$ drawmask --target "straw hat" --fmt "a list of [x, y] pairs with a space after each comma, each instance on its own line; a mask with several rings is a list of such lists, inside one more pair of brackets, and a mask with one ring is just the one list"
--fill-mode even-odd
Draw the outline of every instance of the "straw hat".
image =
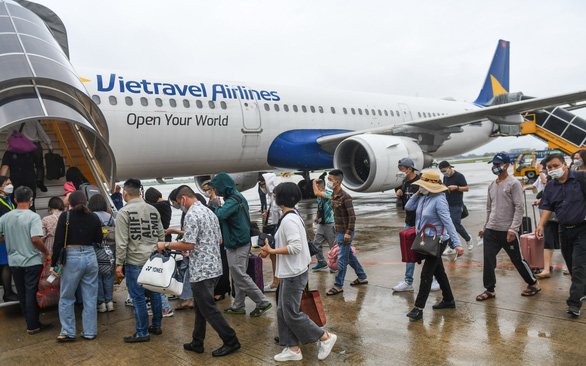
[[441, 177], [439, 173], [433, 170], [428, 170], [423, 172], [421, 178], [412, 184], [421, 186], [427, 190], [432, 193], [437, 193], [442, 192], [447, 190], [447, 188], [442, 182]]

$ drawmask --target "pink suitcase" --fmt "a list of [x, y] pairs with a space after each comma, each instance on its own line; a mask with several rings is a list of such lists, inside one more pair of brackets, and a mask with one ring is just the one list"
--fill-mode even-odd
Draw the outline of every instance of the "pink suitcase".
[[538, 239], [534, 233], [527, 234], [521, 235], [520, 240], [520, 245], [522, 254], [525, 259], [533, 270], [544, 269], [544, 238]]

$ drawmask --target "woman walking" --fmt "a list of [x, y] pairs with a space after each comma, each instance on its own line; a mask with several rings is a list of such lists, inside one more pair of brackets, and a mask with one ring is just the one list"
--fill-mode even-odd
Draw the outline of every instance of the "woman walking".
[[69, 203], [72, 209], [60, 216], [57, 225], [53, 250], [51, 271], [54, 276], [59, 275], [54, 271], [61, 249], [65, 250], [65, 262], [61, 270], [59, 313], [62, 328], [57, 340], [63, 342], [75, 340], [76, 330], [74, 306], [76, 289], [80, 286], [83, 299], [82, 323], [83, 327], [82, 337], [92, 340], [97, 336], [97, 307], [98, 285], [98, 265], [93, 243], [101, 243], [103, 238], [101, 221], [96, 214], [90, 212], [87, 206], [87, 199], [84, 193], [80, 191], [74, 191], [69, 196]]
[[[424, 171], [420, 179], [412, 184], [420, 186], [418, 192], [410, 198], [405, 207], [408, 211], [416, 211], [416, 229], [419, 233], [423, 229], [426, 234], [432, 236], [441, 235], [439, 256], [426, 255], [423, 268], [421, 272], [420, 288], [415, 303], [415, 307], [406, 315], [414, 321], [421, 319], [423, 315], [423, 310], [429, 294], [434, 275], [438, 282], [443, 296], [442, 302], [433, 306], [433, 309], [455, 308], [455, 302], [447, 275], [444, 268], [441, 255], [448, 245], [455, 248], [459, 257], [464, 253], [458, 235], [451, 219], [448, 203], [444, 193], [447, 189], [443, 184], [439, 173], [432, 170]], [[431, 227], [424, 228], [428, 225], [433, 225], [435, 229]]]

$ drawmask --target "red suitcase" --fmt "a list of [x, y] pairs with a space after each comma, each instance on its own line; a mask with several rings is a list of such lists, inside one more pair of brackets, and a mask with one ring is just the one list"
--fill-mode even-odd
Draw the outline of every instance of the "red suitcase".
[[534, 233], [527, 234], [521, 235], [520, 240], [520, 245], [522, 254], [525, 259], [533, 270], [544, 269], [544, 238], [538, 239]]
[[402, 262], [411, 263], [415, 263], [415, 262], [419, 263], [423, 260], [423, 256], [418, 253], [412, 251], [411, 248], [412, 244], [415, 239], [416, 235], [416, 231], [414, 227], [407, 229], [400, 232], [400, 243], [402, 258]]

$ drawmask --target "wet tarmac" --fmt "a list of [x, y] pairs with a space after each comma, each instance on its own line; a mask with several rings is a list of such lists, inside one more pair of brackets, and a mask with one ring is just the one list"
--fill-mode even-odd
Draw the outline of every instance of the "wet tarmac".
[[[327, 298], [324, 293], [333, 285], [334, 275], [328, 271], [310, 272], [310, 285], [321, 292], [327, 320], [326, 330], [338, 334], [338, 340], [330, 356], [324, 361], [317, 361], [317, 345], [302, 346], [304, 360], [295, 364], [306, 365], [322, 364], [377, 365], [480, 365], [531, 364], [586, 365], [586, 314], [574, 319], [564, 311], [571, 278], [562, 274], [563, 261], [558, 250], [553, 257], [554, 270], [551, 278], [541, 280], [542, 291], [534, 297], [521, 297], [525, 284], [502, 251], [498, 258], [496, 298], [483, 302], [476, 302], [474, 297], [482, 292], [482, 247], [476, 246], [476, 237], [484, 222], [487, 184], [494, 178], [486, 163], [456, 166], [468, 179], [470, 191], [463, 196], [471, 214], [462, 222], [473, 238], [475, 247], [453, 262], [454, 256], [443, 256], [456, 301], [457, 309], [433, 310], [430, 306], [442, 300], [440, 292], [431, 292], [422, 320], [411, 323], [405, 315], [412, 309], [417, 292], [393, 293], [392, 287], [404, 279], [405, 266], [401, 261], [398, 234], [403, 227], [404, 214], [392, 192], [376, 194], [353, 194], [357, 218], [355, 244], [359, 258], [368, 276], [369, 284], [355, 288], [348, 284], [357, 277], [349, 267], [343, 294]], [[276, 307], [258, 319], [245, 315], [226, 315], [228, 321], [236, 331], [243, 348], [233, 355], [218, 359], [211, 357], [211, 351], [221, 346], [221, 342], [213, 330], [209, 328], [203, 355], [184, 351], [182, 344], [190, 341], [194, 317], [191, 311], [176, 311], [174, 316], [163, 320], [163, 334], [141, 344], [124, 344], [121, 338], [134, 333], [134, 318], [132, 308], [123, 305], [127, 294], [124, 283], [115, 291], [116, 311], [98, 315], [99, 333], [94, 341], [80, 339], [73, 343], [59, 344], [54, 340], [60, 331], [57, 308], [42, 310], [41, 320], [56, 325], [52, 330], [32, 336], [26, 335], [24, 319], [17, 304], [0, 307], [0, 365], [71, 365], [76, 364], [99, 365], [107, 364], [130, 365], [155, 364], [274, 365], [273, 356], [283, 349], [272, 340], [277, 334]], [[310, 231], [316, 207], [314, 201], [305, 201], [298, 205]], [[244, 193], [250, 200], [253, 220], [260, 220], [258, 195], [254, 189]], [[264, 262], [265, 284], [272, 280], [270, 263]], [[231, 297], [217, 303], [221, 310], [231, 304]], [[414, 284], [417, 291], [421, 266], [416, 267]], [[158, 186], [165, 196], [174, 186]], [[247, 299], [247, 312], [253, 311], [254, 304]], [[172, 300], [170, 306], [178, 306], [178, 300]], [[78, 312], [78, 332], [82, 328]], [[535, 195], [528, 194], [528, 205]], [[276, 295], [272, 293], [267, 295], [272, 301]]]

